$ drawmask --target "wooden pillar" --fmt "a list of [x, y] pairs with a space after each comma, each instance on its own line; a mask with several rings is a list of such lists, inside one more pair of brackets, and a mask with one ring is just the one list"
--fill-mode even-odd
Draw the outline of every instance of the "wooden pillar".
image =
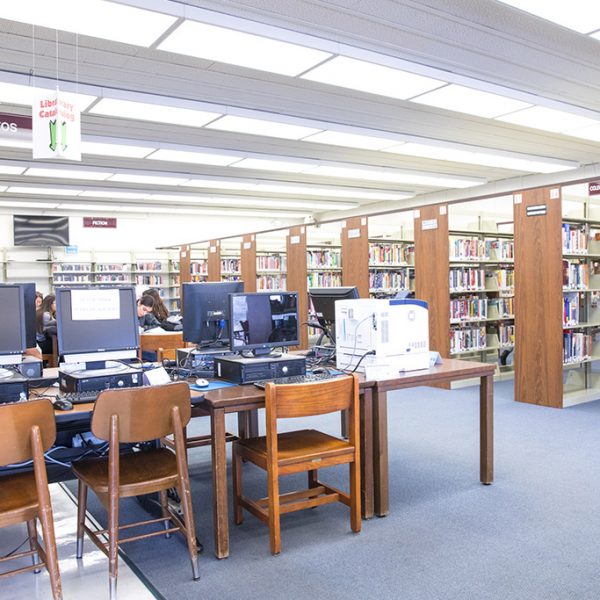
[[[523, 191], [513, 195], [514, 217], [515, 283], [515, 399], [518, 401], [555, 407], [563, 407], [563, 375], [562, 284], [562, 213], [560, 188], [556, 186]], [[535, 205], [538, 214], [529, 216], [527, 209]]]
[[341, 235], [342, 255], [342, 281], [344, 286], [357, 286], [360, 298], [369, 298], [369, 256], [368, 233], [368, 222], [367, 217], [354, 217], [346, 220], [345, 225], [342, 229]]
[[207, 281], [212, 282], [221, 282], [221, 265], [220, 240], [212, 240], [209, 242], [207, 263], [208, 273]]
[[250, 235], [245, 235], [242, 240], [240, 250], [240, 262], [241, 278], [244, 283], [244, 292], [257, 292], [256, 244], [255, 234]]
[[179, 287], [180, 293], [179, 292], [180, 300], [180, 311], [183, 316], [183, 309], [184, 311], [183, 300], [183, 289], [182, 287], [183, 283], [191, 282], [191, 249], [190, 245], [183, 245], [180, 247], [179, 258], [179, 271], [180, 283]]
[[[306, 236], [306, 230], [305, 226], [298, 226], [290, 229], [286, 238], [287, 264], [286, 284], [287, 290], [298, 292], [298, 311], [300, 324], [306, 322], [308, 318], [308, 298], [307, 275]], [[299, 330], [300, 344], [299, 348], [304, 349], [308, 348], [308, 328], [305, 326], [300, 326]]]
[[415, 257], [415, 282], [416, 286], [415, 295], [417, 299], [425, 300], [428, 304], [429, 316], [429, 338], [430, 350], [439, 352], [442, 357], [449, 357], [450, 346], [449, 342], [450, 322], [449, 257], [449, 242], [447, 204], [426, 206], [414, 211]]

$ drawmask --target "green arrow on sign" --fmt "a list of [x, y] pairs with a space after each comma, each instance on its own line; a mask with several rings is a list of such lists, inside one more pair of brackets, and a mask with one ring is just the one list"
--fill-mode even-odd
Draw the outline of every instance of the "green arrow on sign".
[[67, 140], [67, 125], [65, 121], [63, 121], [61, 125], [61, 149], [64, 153], [67, 147], [66, 138]]
[[57, 135], [56, 120], [52, 120], [54, 121], [49, 121], [50, 137], [50, 141], [49, 148], [53, 151], [55, 151], [57, 146]]

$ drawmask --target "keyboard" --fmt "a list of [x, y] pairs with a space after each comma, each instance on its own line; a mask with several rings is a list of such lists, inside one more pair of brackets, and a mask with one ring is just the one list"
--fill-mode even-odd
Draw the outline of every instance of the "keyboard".
[[299, 384], [323, 381], [339, 377], [339, 373], [335, 374], [329, 373], [319, 373], [317, 374], [309, 373], [307, 374], [276, 378], [265, 380], [261, 380], [253, 382], [254, 385], [260, 389], [265, 389], [267, 383], [273, 383], [278, 385], [285, 384]]
[[67, 400], [73, 404], [73, 405], [86, 403], [95, 402], [100, 392], [101, 391], [96, 390], [94, 391], [68, 392], [64, 392], [60, 397], [65, 400]]

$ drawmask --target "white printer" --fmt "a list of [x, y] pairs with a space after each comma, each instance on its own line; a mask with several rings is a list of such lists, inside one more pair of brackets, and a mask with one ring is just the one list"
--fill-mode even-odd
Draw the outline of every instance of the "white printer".
[[392, 378], [400, 372], [429, 368], [429, 349], [428, 308], [426, 302], [418, 299], [354, 299], [337, 301], [335, 305], [336, 323], [336, 345], [337, 367], [341, 369], [352, 369], [358, 364], [357, 371], [364, 372], [367, 379]]

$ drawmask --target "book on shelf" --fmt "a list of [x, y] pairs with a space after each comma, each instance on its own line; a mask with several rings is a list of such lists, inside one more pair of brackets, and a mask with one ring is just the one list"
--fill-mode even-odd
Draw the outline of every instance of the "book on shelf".
[[480, 320], [487, 319], [488, 313], [488, 299], [475, 296], [454, 298], [450, 300], [450, 317], [451, 321], [457, 322], [473, 320]]
[[563, 362], [566, 364], [578, 362], [590, 359], [592, 355], [593, 335], [588, 333], [567, 330], [563, 332]]
[[465, 352], [483, 350], [487, 349], [487, 335], [485, 326], [476, 326], [458, 328], [454, 326], [450, 331], [450, 353], [455, 354]]
[[583, 262], [574, 262], [564, 259], [562, 262], [563, 284], [563, 289], [568, 290], [586, 290], [589, 286], [589, 268], [587, 263]]
[[588, 236], [585, 224], [580, 224], [562, 223], [562, 246], [564, 254], [586, 254], [588, 251]]
[[450, 291], [480, 291], [485, 290], [485, 271], [483, 268], [467, 267], [450, 268], [449, 279]]

